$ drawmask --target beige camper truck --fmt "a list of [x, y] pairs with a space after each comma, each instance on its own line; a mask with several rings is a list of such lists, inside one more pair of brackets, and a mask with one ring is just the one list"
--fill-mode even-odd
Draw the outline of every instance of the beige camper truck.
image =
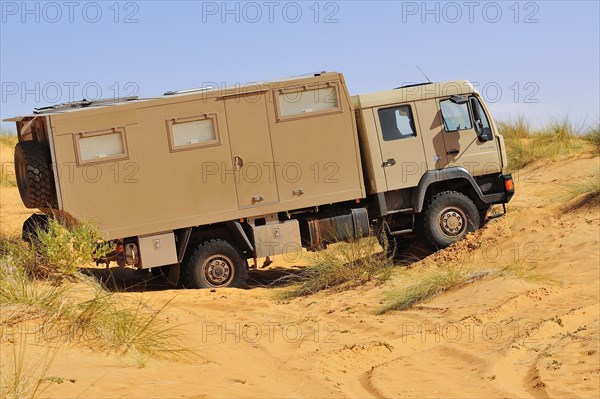
[[421, 232], [435, 249], [447, 246], [479, 227], [491, 205], [508, 203], [514, 191], [512, 176], [502, 173], [506, 163], [505, 145], [482, 98], [468, 81], [415, 85], [382, 92], [350, 96], [342, 74], [326, 72], [239, 87], [187, 90], [147, 99], [129, 98], [69, 103], [35, 110], [33, 114], [9, 119], [16, 122], [19, 141], [14, 154], [19, 191], [26, 206], [42, 211], [24, 222], [25, 239], [49, 216], [92, 221], [116, 249], [103, 261], [163, 273], [186, 287], [242, 287], [247, 279], [249, 259], [321, 248], [331, 241], [366, 235], [377, 229], [395, 243]]

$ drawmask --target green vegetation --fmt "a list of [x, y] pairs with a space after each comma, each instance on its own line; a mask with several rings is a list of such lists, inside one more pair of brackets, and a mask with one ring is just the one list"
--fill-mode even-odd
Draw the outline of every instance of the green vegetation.
[[51, 221], [47, 230], [37, 230], [38, 241], [34, 242], [31, 246], [14, 237], [0, 237], [0, 305], [2, 312], [0, 327], [5, 332], [17, 329], [23, 323], [34, 323], [40, 338], [50, 343], [74, 343], [101, 353], [132, 356], [141, 367], [148, 358], [178, 358], [192, 354], [184, 345], [184, 341], [177, 329], [161, 319], [161, 312], [167, 304], [156, 309], [141, 299], [132, 301], [106, 290], [100, 283], [79, 273], [77, 269], [107, 250], [107, 246], [98, 242], [98, 234], [91, 225], [86, 223], [65, 227], [57, 222]]
[[4, 262], [39, 278], [46, 278], [50, 277], [59, 278], [71, 277], [77, 275], [79, 267], [91, 262], [96, 258], [103, 256], [109, 251], [108, 245], [102, 242], [98, 233], [90, 222], [75, 223], [65, 226], [66, 223], [50, 218], [47, 228], [41, 228], [37, 229], [33, 243], [30, 245], [15, 237], [0, 237], [0, 255]]
[[319, 291], [331, 288], [340, 288], [361, 285], [375, 278], [383, 279], [387, 278], [394, 263], [392, 258], [386, 255], [386, 251], [381, 252], [377, 239], [371, 236], [366, 238], [358, 239], [332, 245], [326, 250], [316, 252], [309, 260], [310, 266], [303, 270], [299, 275], [289, 277], [288, 280], [298, 283], [285, 292], [284, 297], [295, 297], [313, 294]]

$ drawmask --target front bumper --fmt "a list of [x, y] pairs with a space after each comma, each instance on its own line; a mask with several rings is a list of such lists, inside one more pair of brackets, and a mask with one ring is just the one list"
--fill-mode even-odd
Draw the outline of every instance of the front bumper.
[[481, 199], [485, 204], [490, 206], [496, 204], [504, 204], [509, 202], [512, 198], [515, 192], [514, 182], [513, 179], [512, 174], [501, 174], [503, 175], [498, 175], [498, 179], [495, 184], [494, 193], [481, 196]]

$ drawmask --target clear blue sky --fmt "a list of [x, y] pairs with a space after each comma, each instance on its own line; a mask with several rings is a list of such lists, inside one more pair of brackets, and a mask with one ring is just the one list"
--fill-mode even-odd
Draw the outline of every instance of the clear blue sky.
[[[1, 1], [2, 13], [0, 46], [1, 118], [30, 113], [34, 107], [88, 97], [113, 97], [116, 93], [152, 96], [171, 90], [199, 87], [208, 82], [235, 84], [325, 70], [343, 71], [351, 94], [389, 89], [408, 82], [424, 81], [417, 65], [434, 81], [466, 79], [476, 83], [499, 120], [523, 115], [538, 126], [551, 117], [560, 118], [567, 116], [578, 123], [594, 124], [599, 118], [599, 91], [600, 12], [598, 1], [477, 2], [347, 1], [338, 2], [292, 1], [222, 2], [203, 1], [61, 2]], [[2, 123], [3, 128], [14, 129], [13, 124]]]

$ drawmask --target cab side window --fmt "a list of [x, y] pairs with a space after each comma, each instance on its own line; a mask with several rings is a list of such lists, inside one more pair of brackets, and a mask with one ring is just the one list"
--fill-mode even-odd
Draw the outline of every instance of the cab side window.
[[440, 106], [446, 132], [472, 129], [472, 125], [468, 105], [468, 103], [458, 104], [449, 100], [440, 101]]
[[415, 137], [416, 133], [412, 111], [410, 106], [405, 105], [379, 109], [378, 114], [384, 142], [385, 141], [391, 141], [411, 137]]

